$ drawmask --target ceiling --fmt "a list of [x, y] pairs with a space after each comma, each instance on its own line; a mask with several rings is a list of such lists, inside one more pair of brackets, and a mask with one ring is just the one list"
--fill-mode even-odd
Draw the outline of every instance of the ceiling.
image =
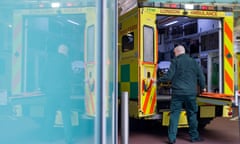
[[[157, 19], [157, 27], [160, 29], [170, 26], [169, 25], [171, 22], [171, 26], [181, 25], [190, 23], [194, 21], [196, 21], [196, 19], [189, 18], [189, 17], [171, 16], [158, 16]], [[174, 23], [173, 24], [172, 22], [176, 22]]]

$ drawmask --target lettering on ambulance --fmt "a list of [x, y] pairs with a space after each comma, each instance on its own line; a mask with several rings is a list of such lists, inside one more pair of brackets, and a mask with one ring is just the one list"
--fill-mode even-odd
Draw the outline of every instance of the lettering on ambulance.
[[182, 12], [183, 11], [176, 9], [160, 9], [160, 13], [163, 14], [171, 14], [182, 15], [181, 11]]
[[215, 11], [206, 11], [196, 10], [192, 10], [188, 12], [191, 12], [189, 13], [190, 15], [199, 16], [211, 16], [216, 17], [217, 16], [217, 12]]
[[29, 13], [36, 15], [46, 15], [53, 14], [57, 14], [62, 11], [58, 9], [45, 9], [44, 11], [41, 9], [33, 9], [35, 10], [31, 10], [31, 13], [29, 10]]
[[86, 9], [82, 8], [63, 8], [62, 7], [61, 12], [67, 14], [68, 13], [72, 14], [73, 13], [77, 13], [75, 12], [80, 13], [86, 13]]

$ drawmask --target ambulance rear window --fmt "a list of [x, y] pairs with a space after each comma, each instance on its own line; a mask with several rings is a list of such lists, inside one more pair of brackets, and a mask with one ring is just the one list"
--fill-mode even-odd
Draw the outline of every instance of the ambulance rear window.
[[95, 29], [94, 25], [92, 25], [88, 27], [87, 30], [87, 39], [88, 37], [87, 42], [87, 61], [90, 62], [94, 62], [95, 60], [95, 54], [94, 56], [95, 52], [95, 45], [94, 41], [95, 43], [94, 37], [95, 39]]
[[148, 26], [144, 26], [144, 35], [143, 40], [144, 44], [143, 49], [144, 55], [143, 53], [144, 62], [154, 62], [154, 52], [155, 54], [154, 47], [154, 30], [153, 28]]

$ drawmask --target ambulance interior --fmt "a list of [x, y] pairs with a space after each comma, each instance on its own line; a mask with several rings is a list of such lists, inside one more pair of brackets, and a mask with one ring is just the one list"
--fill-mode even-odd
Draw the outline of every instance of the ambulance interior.
[[[217, 19], [202, 19], [186, 17], [169, 16], [157, 15], [158, 40], [158, 67], [157, 76], [159, 77], [169, 69], [171, 59], [174, 58], [173, 49], [176, 45], [181, 44], [186, 48], [186, 53], [195, 59], [201, 66], [206, 78], [207, 86], [208, 91], [217, 92], [221, 91], [221, 65], [219, 65], [221, 60], [219, 56], [221, 54], [222, 44], [220, 39], [222, 34], [222, 25], [221, 20]], [[170, 82], [160, 84], [157, 89], [158, 95], [167, 95], [171, 94]]]
[[44, 79], [43, 73], [45, 64], [46, 64], [48, 55], [52, 52], [56, 52], [57, 48], [60, 44], [64, 44], [68, 46], [69, 50], [69, 55], [72, 62], [72, 68], [74, 77], [73, 80], [73, 93], [76, 95], [83, 95], [84, 87], [83, 83], [84, 73], [84, 38], [85, 18], [85, 14], [60, 14], [56, 15], [38, 15], [40, 16], [32, 15], [23, 15], [23, 24], [24, 26], [22, 35], [24, 40], [23, 45], [23, 54], [24, 52], [23, 60], [23, 64], [22, 73], [24, 73], [23, 81], [22, 83], [23, 87], [23, 91], [28, 92], [30, 91], [41, 90]]

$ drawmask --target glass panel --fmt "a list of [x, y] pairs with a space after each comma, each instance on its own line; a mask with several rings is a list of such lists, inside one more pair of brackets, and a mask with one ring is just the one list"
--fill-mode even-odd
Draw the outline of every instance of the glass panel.
[[105, 115], [106, 117], [106, 143], [109, 144], [116, 144], [117, 142], [117, 128], [116, 117], [117, 113], [116, 108], [117, 107], [116, 100], [117, 96], [116, 85], [116, 80], [117, 74], [116, 70], [117, 68], [117, 64], [116, 60], [118, 57], [116, 53], [117, 47], [117, 36], [116, 38], [117, 32], [117, 27], [116, 29], [117, 21], [117, 15], [115, 5], [116, 7], [116, 1], [114, 0], [107, 0], [107, 16], [108, 14], [106, 21], [108, 22], [106, 28], [105, 32], [107, 32], [106, 36], [107, 42], [106, 44], [107, 48], [106, 47], [107, 58], [105, 61], [105, 66], [108, 66], [106, 74], [107, 80], [107, 85], [104, 87], [106, 92], [105, 102], [107, 109], [106, 107], [107, 114]]
[[143, 52], [144, 50], [144, 61], [147, 62], [154, 62], [154, 52], [155, 54], [154, 47], [154, 30], [153, 28], [148, 26], [144, 26], [144, 45], [143, 50], [144, 48]]
[[[116, 137], [114, 117], [115, 109], [115, 91], [116, 63], [115, 59], [116, 55], [115, 51], [116, 47], [116, 1], [112, 0], [107, 0], [107, 6], [100, 9], [98, 4], [103, 1], [87, 0], [81, 0], [77, 2], [66, 2], [62, 0], [59, 6], [57, 2], [53, 5], [44, 1], [18, 2], [11, 0], [0, 0], [0, 31], [1, 35], [0, 44], [0, 135], [1, 133], [0, 143], [19, 144], [29, 143], [33, 144], [50, 143], [64, 143], [68, 142], [90, 144], [99, 143], [99, 139], [105, 139], [107, 143], [113, 143]], [[98, 8], [99, 10], [107, 9], [108, 19], [105, 23], [108, 30], [101, 34], [100, 25], [102, 22], [97, 12]], [[97, 128], [102, 125], [103, 117], [105, 120], [104, 134], [97, 134]], [[97, 100], [96, 96], [103, 94], [95, 90], [103, 87], [105, 96]], [[103, 64], [106, 65], [106, 70], [101, 66], [97, 60], [102, 59], [105, 55]], [[105, 114], [96, 111], [106, 105]], [[103, 36], [107, 39], [105, 47], [101, 46]], [[105, 80], [101, 79], [100, 71], [104, 72]], [[98, 53], [97, 49], [101, 49], [104, 54]]]

